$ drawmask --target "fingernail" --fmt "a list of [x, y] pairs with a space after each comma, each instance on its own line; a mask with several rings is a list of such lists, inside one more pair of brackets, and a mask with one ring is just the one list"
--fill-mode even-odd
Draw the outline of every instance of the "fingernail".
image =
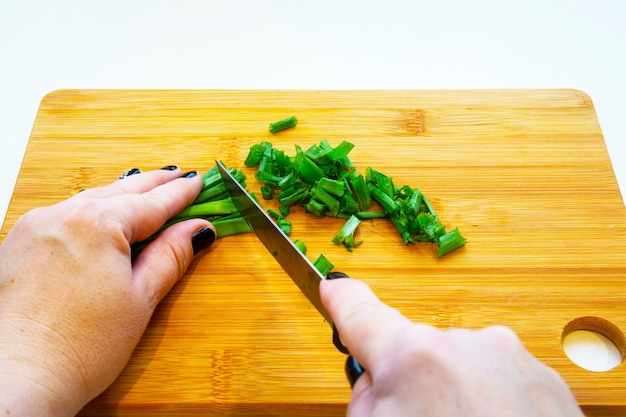
[[180, 178], [190, 178], [194, 177], [199, 173], [196, 171], [190, 171], [183, 174], [182, 174]]
[[162, 170], [169, 171], [173, 171], [177, 169], [178, 167], [175, 165], [168, 165], [161, 168], [159, 169]]
[[347, 278], [349, 277], [345, 274], [341, 272], [330, 272], [326, 277], [327, 280], [330, 280], [342, 278]]
[[130, 176], [141, 173], [141, 170], [137, 168], [131, 168], [119, 177], [119, 179], [123, 179], [129, 176]]
[[208, 227], [205, 227], [200, 229], [192, 235], [191, 239], [194, 255], [196, 255], [202, 251], [206, 249], [213, 244], [216, 239], [216, 235], [212, 229]]

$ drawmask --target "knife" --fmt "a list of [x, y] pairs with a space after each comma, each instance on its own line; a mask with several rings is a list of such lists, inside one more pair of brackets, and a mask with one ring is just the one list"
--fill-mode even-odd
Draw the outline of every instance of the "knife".
[[[332, 340], [335, 347], [341, 352], [348, 355], [345, 365], [345, 372], [351, 387], [365, 370], [350, 354], [348, 350], [343, 344], [330, 316], [322, 304], [320, 295], [319, 286], [322, 280], [327, 279], [313, 265], [310, 261], [295, 245], [291, 240], [276, 224], [269, 215], [238, 181], [234, 178], [226, 167], [220, 162], [216, 160], [217, 167], [235, 206], [262, 243], [302, 292], [330, 325], [333, 331]], [[336, 278], [345, 277], [342, 273], [332, 273]]]

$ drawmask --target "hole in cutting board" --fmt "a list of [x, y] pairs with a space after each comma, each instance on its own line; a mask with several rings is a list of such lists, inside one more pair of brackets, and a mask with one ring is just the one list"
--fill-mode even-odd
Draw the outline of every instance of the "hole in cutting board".
[[621, 364], [626, 353], [626, 339], [624, 335], [615, 325], [608, 321], [597, 317], [586, 316], [573, 320], [565, 326], [562, 335], [562, 342], [564, 350], [569, 359], [577, 365], [585, 369], [596, 372], [605, 372]]

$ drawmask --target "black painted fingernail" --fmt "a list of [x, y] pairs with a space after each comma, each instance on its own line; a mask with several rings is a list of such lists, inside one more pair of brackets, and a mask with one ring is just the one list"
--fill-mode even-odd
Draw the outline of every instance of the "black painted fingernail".
[[194, 255], [196, 255], [210, 246], [215, 242], [216, 238], [215, 232], [209, 227], [204, 227], [193, 234], [191, 239]]
[[347, 278], [349, 277], [345, 274], [341, 272], [330, 272], [326, 277], [327, 280], [330, 280], [342, 278]]
[[129, 176], [130, 176], [141, 173], [141, 170], [137, 168], [131, 168], [119, 177], [119, 179], [123, 179]]
[[183, 174], [182, 174], [180, 178], [190, 178], [194, 177], [199, 173], [196, 171], [190, 171]]
[[173, 171], [177, 169], [178, 167], [175, 165], [168, 165], [161, 168], [160, 169], [160, 170]]

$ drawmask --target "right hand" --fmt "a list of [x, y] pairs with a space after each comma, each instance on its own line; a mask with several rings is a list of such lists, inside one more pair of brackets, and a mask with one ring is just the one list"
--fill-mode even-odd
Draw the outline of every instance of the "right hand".
[[413, 323], [394, 309], [382, 303], [365, 283], [347, 278], [321, 282], [322, 302], [331, 316], [344, 343], [352, 355], [366, 370], [354, 384], [347, 415], [357, 417], [421, 416], [446, 417], [450, 416], [481, 417], [495, 416], [520, 417], [546, 416], [555, 417], [584, 417], [571, 391], [560, 376], [529, 353], [514, 332], [506, 327], [496, 326], [476, 331], [457, 329], [442, 331], [427, 325]]

